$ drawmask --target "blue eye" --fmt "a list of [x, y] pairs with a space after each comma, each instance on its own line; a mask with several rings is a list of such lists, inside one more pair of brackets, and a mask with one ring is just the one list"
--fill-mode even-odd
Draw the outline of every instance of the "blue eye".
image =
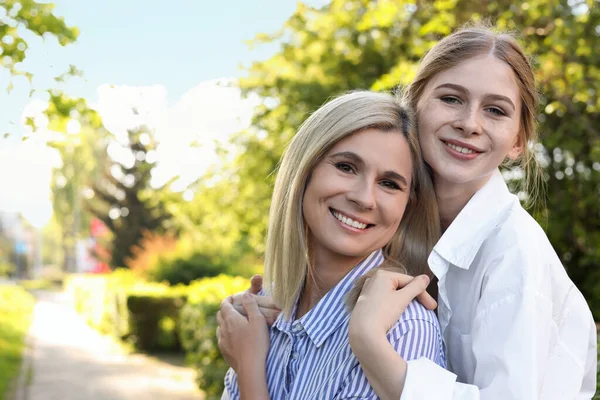
[[453, 96], [445, 96], [440, 98], [443, 102], [450, 104], [461, 104], [461, 101], [457, 98]]
[[488, 110], [489, 112], [495, 115], [501, 116], [505, 116], [506, 114], [504, 111], [496, 107], [492, 107], [488, 108]]

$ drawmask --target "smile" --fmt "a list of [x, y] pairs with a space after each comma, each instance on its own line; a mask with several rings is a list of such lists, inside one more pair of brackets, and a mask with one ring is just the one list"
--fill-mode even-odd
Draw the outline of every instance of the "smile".
[[451, 143], [447, 142], [444, 141], [444, 144], [454, 150], [460, 153], [465, 154], [476, 154], [477, 152], [473, 150], [468, 148], [455, 145]]
[[331, 213], [337, 220], [341, 222], [341, 223], [353, 228], [363, 230], [368, 228], [369, 227], [373, 226], [372, 224], [368, 224], [353, 220], [353, 219], [344, 215], [339, 212], [332, 209], [330, 209]]

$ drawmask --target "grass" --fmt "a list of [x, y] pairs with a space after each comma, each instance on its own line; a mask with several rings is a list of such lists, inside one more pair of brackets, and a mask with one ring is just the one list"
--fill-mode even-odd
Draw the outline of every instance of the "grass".
[[18, 376], [21, 365], [25, 343], [25, 337], [31, 323], [33, 307], [35, 303], [34, 297], [23, 288], [15, 285], [0, 285], [0, 400], [4, 400], [8, 398], [10, 389], [12, 384]]

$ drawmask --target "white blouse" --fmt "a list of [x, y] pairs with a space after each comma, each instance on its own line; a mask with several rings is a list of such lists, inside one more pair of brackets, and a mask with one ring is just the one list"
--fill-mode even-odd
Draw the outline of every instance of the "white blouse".
[[439, 280], [438, 314], [446, 347], [449, 372], [426, 359], [409, 361], [406, 380], [401, 400], [468, 399], [525, 399], [591, 399], [596, 389], [597, 348], [595, 324], [586, 301], [570, 279], [542, 229], [521, 206], [518, 198], [510, 193], [498, 170], [486, 185], [476, 193], [437, 243], [429, 258], [430, 268]]

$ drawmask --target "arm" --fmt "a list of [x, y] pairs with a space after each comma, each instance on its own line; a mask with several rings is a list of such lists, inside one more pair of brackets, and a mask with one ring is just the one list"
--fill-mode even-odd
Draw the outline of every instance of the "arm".
[[[576, 299], [561, 311], [565, 313], [559, 326], [554, 323], [552, 302], [539, 287], [525, 287], [517, 291], [507, 292], [506, 276], [519, 276], [505, 269], [506, 265], [517, 265], [523, 269], [528, 260], [505, 257], [490, 273], [485, 292], [479, 301], [471, 335], [471, 350], [474, 357], [475, 367], [471, 385], [456, 382], [456, 375], [425, 359], [406, 361], [392, 352], [391, 346], [383, 341], [382, 329], [387, 326], [395, 315], [380, 312], [381, 304], [393, 304], [398, 315], [403, 311], [415, 291], [390, 289], [401, 285], [392, 284], [382, 285], [383, 277], [370, 288], [366, 285], [363, 291], [366, 305], [371, 314], [371, 320], [358, 313], [351, 343], [373, 387], [382, 398], [422, 399], [427, 398], [463, 400], [481, 399], [583, 398], [584, 393], [594, 393], [594, 368], [596, 355], [590, 328], [592, 321], [584, 301]], [[581, 295], [575, 289], [571, 294]]]
[[[379, 397], [383, 399], [398, 399], [402, 392], [407, 370], [407, 364], [388, 340], [387, 333], [398, 320], [401, 315], [415, 297], [426, 295], [425, 291], [429, 282], [429, 278], [425, 276], [415, 278], [390, 271], [380, 270], [365, 282], [362, 291], [352, 312], [349, 329], [349, 338], [351, 347], [360, 362], [366, 376], [369, 382]], [[423, 301], [431, 307], [435, 302], [430, 298]], [[399, 342], [408, 343], [400, 340]]]
[[[406, 374], [406, 360], [421, 359], [445, 365], [439, 325], [433, 312], [425, 310], [420, 304], [413, 302], [405, 313], [401, 320], [388, 332], [387, 337], [372, 337], [357, 343], [353, 349], [360, 354], [361, 362], [366, 360], [364, 364], [367, 368], [359, 368], [359, 373], [342, 393], [341, 399], [358, 397], [365, 398], [368, 393], [375, 397], [375, 392], [382, 400], [391, 399], [398, 400], [400, 393], [393, 393], [394, 383], [398, 383], [398, 377]], [[356, 391], [357, 388], [366, 388], [367, 392]], [[365, 384], [359, 384], [362, 380]]]
[[269, 346], [269, 331], [264, 317], [260, 311], [258, 305], [250, 294], [246, 294], [243, 298], [243, 305], [249, 317], [247, 318], [239, 314], [228, 299], [223, 302], [217, 316], [218, 325], [217, 332], [218, 346], [225, 359], [236, 373], [241, 400], [258, 400], [269, 399], [266, 377], [266, 362]]

